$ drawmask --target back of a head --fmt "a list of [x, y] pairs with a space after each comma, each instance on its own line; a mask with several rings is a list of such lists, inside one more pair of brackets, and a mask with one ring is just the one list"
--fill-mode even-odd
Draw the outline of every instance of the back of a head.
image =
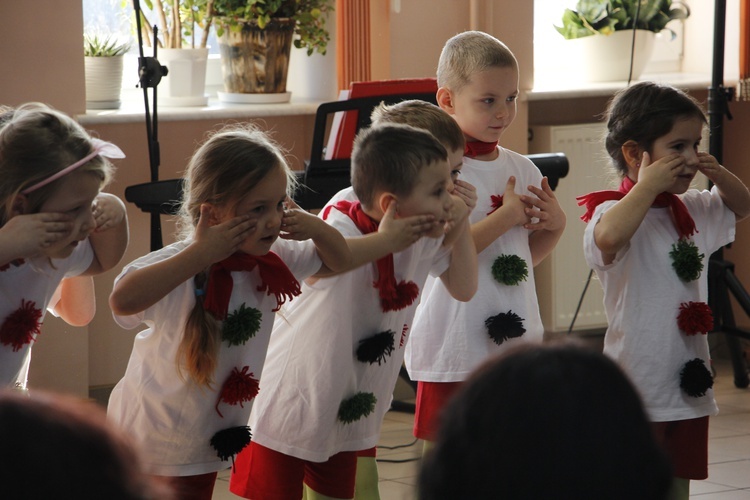
[[459, 91], [470, 79], [472, 74], [492, 68], [504, 68], [511, 67], [518, 70], [518, 63], [512, 51], [502, 42], [489, 34], [479, 31], [466, 31], [454, 36], [447, 41], [443, 48], [439, 59], [437, 73], [437, 82], [439, 87], [445, 87], [454, 91]]
[[543, 498], [629, 500], [664, 499], [672, 477], [669, 463], [655, 441], [640, 399], [629, 380], [614, 362], [599, 352], [573, 344], [543, 345], [523, 344], [480, 366], [446, 409], [434, 449], [425, 458], [420, 476], [420, 499], [425, 500], [466, 498], [535, 499]]
[[379, 125], [387, 123], [396, 123], [408, 125], [429, 131], [450, 151], [463, 150], [465, 143], [465, 137], [458, 123], [446, 112], [438, 106], [423, 100], [413, 99], [390, 105], [382, 103], [373, 110], [371, 120], [373, 125]]
[[45, 499], [61, 497], [72, 498], [105, 498], [115, 500], [141, 500], [172, 497], [152, 482], [140, 467], [140, 458], [124, 435], [107, 421], [104, 409], [94, 403], [62, 395], [33, 392], [29, 395], [8, 390], [0, 394], [0, 478], [3, 498]]
[[354, 192], [364, 207], [369, 208], [375, 204], [377, 193], [386, 192], [406, 196], [411, 193], [418, 180], [419, 173], [425, 167], [433, 163], [447, 160], [447, 152], [444, 146], [430, 133], [425, 130], [402, 124], [385, 124], [361, 130], [355, 139], [352, 153], [351, 182]]
[[655, 140], [669, 133], [677, 120], [688, 118], [696, 118], [705, 122], [705, 114], [696, 100], [684, 92], [672, 86], [653, 82], [639, 82], [619, 91], [610, 101], [606, 113], [606, 118], [608, 131], [605, 141], [605, 146], [613, 161], [616, 169], [624, 176], [627, 172], [627, 166], [622, 153], [622, 145], [628, 141], [634, 141], [643, 149], [650, 150]]

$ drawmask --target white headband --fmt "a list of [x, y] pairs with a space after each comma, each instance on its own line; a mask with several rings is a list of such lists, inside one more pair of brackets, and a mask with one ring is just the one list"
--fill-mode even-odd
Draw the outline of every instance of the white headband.
[[76, 162], [22, 191], [24, 195], [28, 194], [60, 178], [85, 164], [98, 155], [108, 158], [125, 158], [125, 154], [119, 147], [112, 143], [93, 138], [91, 140], [93, 147], [93, 151], [88, 155]]

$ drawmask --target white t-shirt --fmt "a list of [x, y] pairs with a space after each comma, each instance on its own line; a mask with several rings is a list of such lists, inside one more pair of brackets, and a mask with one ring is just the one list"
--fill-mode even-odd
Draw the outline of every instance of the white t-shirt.
[[[389, 409], [418, 297], [412, 305], [398, 311], [382, 312], [378, 291], [373, 285], [378, 276], [374, 262], [347, 273], [319, 280], [311, 286], [305, 284], [299, 299], [285, 306], [277, 316], [264, 372], [265, 390], [258, 395], [251, 417], [251, 425], [255, 442], [284, 454], [315, 462], [322, 462], [338, 452], [368, 449], [377, 444], [383, 416]], [[412, 281], [421, 288], [428, 274], [441, 275], [449, 266], [450, 250], [442, 247], [442, 239], [422, 238], [406, 250], [393, 255], [396, 281]], [[361, 340], [388, 330], [394, 333], [394, 350], [381, 364], [360, 362], [355, 354]], [[337, 418], [340, 402], [358, 392], [372, 393], [377, 399], [374, 412], [351, 423], [343, 423]], [[333, 208], [326, 219], [346, 237], [362, 235], [349, 217]], [[330, 203], [343, 199], [353, 199], [353, 193], [348, 189], [336, 195]]]
[[[64, 259], [37, 258], [24, 261], [21, 265], [9, 264], [0, 273], [0, 321], [1, 326], [7, 317], [22, 306], [22, 300], [31, 305], [42, 314], [38, 322], [41, 324], [46, 310], [55, 291], [63, 278], [80, 275], [90, 267], [94, 254], [88, 238], [76, 247], [70, 256]], [[14, 352], [14, 345], [0, 343], [0, 387], [14, 387], [25, 388], [26, 384], [32, 346], [33, 342], [27, 343]]]
[[[192, 279], [179, 285], [161, 300], [141, 313], [128, 316], [114, 316], [118, 324], [129, 330], [143, 323], [148, 327], [135, 337], [133, 348], [125, 374], [112, 391], [108, 408], [108, 416], [136, 440], [142, 451], [150, 474], [174, 476], [196, 475], [226, 469], [231, 464], [221, 460], [210, 444], [211, 438], [219, 431], [247, 424], [253, 401], [235, 405], [218, 402], [222, 385], [235, 368], [240, 371], [247, 365], [247, 372], [260, 381], [260, 394], [267, 388], [261, 375], [277, 303], [274, 295], [257, 289], [260, 281], [257, 268], [250, 272], [232, 272], [233, 287], [228, 309], [230, 314], [243, 304], [262, 312], [260, 328], [244, 345], [231, 345], [222, 340], [212, 388], [200, 387], [189, 381], [187, 372], [179, 372], [176, 363], [177, 350], [183, 336], [185, 322], [195, 303], [195, 287]], [[321, 262], [311, 240], [300, 242], [278, 239], [272, 247], [299, 281], [319, 270]], [[116, 282], [128, 273], [166, 259], [182, 251], [190, 242], [181, 241], [141, 257], [124, 268]]]
[[[543, 328], [538, 306], [529, 241], [530, 231], [516, 225], [496, 240], [478, 255], [478, 291], [469, 302], [459, 302], [452, 298], [441, 281], [430, 278], [425, 286], [422, 301], [416, 313], [411, 338], [406, 350], [406, 366], [412, 379], [431, 382], [456, 382], [465, 380], [472, 371], [490, 355], [518, 342], [542, 340]], [[526, 157], [500, 147], [498, 159], [491, 161], [479, 161], [465, 157], [460, 178], [476, 187], [478, 200], [470, 216], [472, 224], [484, 219], [492, 209], [492, 196], [503, 195], [510, 175], [516, 178], [515, 193], [529, 195], [528, 185], [541, 186], [542, 175], [536, 166]], [[505, 340], [501, 345], [496, 344], [489, 335], [485, 322], [489, 317], [510, 311], [519, 316], [526, 331], [522, 336]], [[512, 287], [496, 281], [492, 274], [493, 263], [500, 255], [516, 255], [526, 262], [528, 273], [527, 279]]]
[[616, 360], [631, 378], [640, 392], [651, 421], [672, 421], [696, 418], [716, 414], [718, 410], [711, 389], [703, 397], [691, 397], [680, 389], [680, 373], [685, 363], [695, 358], [702, 359], [707, 369], [710, 365], [707, 335], [687, 335], [678, 329], [677, 318], [681, 302], [707, 302], [708, 261], [711, 254], [734, 239], [735, 229], [735, 215], [723, 203], [717, 190], [708, 191], [690, 190], [681, 196], [694, 220], [698, 231], [691, 239], [703, 256], [703, 270], [698, 280], [683, 282], [675, 273], [669, 253], [679, 239], [668, 208], [651, 208], [628, 244], [620, 250], [611, 264], [604, 265], [601, 253], [594, 242], [594, 229], [603, 214], [617, 202], [608, 200], [597, 207], [584, 233], [584, 250], [587, 263], [595, 270], [604, 290], [604, 305], [609, 325], [604, 340], [604, 352]]

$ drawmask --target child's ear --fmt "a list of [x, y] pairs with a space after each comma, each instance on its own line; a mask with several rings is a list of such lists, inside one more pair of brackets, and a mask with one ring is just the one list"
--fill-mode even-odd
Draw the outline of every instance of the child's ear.
[[455, 111], [452, 92], [448, 88], [444, 87], [440, 87], [437, 91], [436, 98], [438, 106], [450, 114], [454, 114]]
[[22, 215], [28, 213], [28, 200], [26, 196], [22, 194], [18, 194], [13, 200], [11, 207], [10, 217], [18, 215]]
[[388, 192], [384, 192], [379, 195], [377, 201], [377, 205], [379, 210], [381, 214], [385, 214], [389, 206], [393, 203], [397, 203], [397, 197], [393, 194]]
[[210, 226], [218, 225], [221, 221], [222, 214], [220, 209], [215, 205], [211, 203], [204, 203], [203, 205], [205, 208], [208, 222]]
[[640, 167], [642, 153], [641, 149], [635, 141], [629, 140], [624, 143], [621, 148], [622, 153], [625, 160], [628, 165], [632, 168], [636, 168]]

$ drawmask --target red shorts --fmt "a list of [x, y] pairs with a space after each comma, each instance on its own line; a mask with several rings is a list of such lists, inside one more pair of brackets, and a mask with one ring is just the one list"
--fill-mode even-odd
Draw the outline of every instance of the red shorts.
[[413, 433], [416, 438], [430, 441], [434, 441], [436, 437], [440, 422], [440, 415], [444, 407], [451, 398], [463, 384], [463, 382], [425, 382], [419, 381], [417, 387], [415, 416]]
[[318, 463], [307, 461], [272, 450], [252, 441], [249, 446], [245, 447], [236, 458], [230, 481], [230, 491], [236, 495], [254, 500], [299, 500], [303, 494], [303, 483], [318, 493], [334, 498], [351, 499], [354, 495], [356, 468], [356, 452], [341, 452], [329, 458], [326, 462]]
[[685, 479], [703, 480], [708, 477], [708, 416], [699, 418], [678, 421], [658, 422], [652, 422], [655, 438], [665, 451], [672, 463], [674, 476]]
[[364, 450], [360, 450], [356, 452], [357, 457], [363, 457], [376, 458], [377, 447], [372, 447], [372, 448]]
[[218, 472], [213, 472], [199, 475], [187, 476], [152, 476], [156, 482], [167, 485], [175, 494], [175, 498], [183, 500], [211, 500], [214, 492], [214, 487]]

